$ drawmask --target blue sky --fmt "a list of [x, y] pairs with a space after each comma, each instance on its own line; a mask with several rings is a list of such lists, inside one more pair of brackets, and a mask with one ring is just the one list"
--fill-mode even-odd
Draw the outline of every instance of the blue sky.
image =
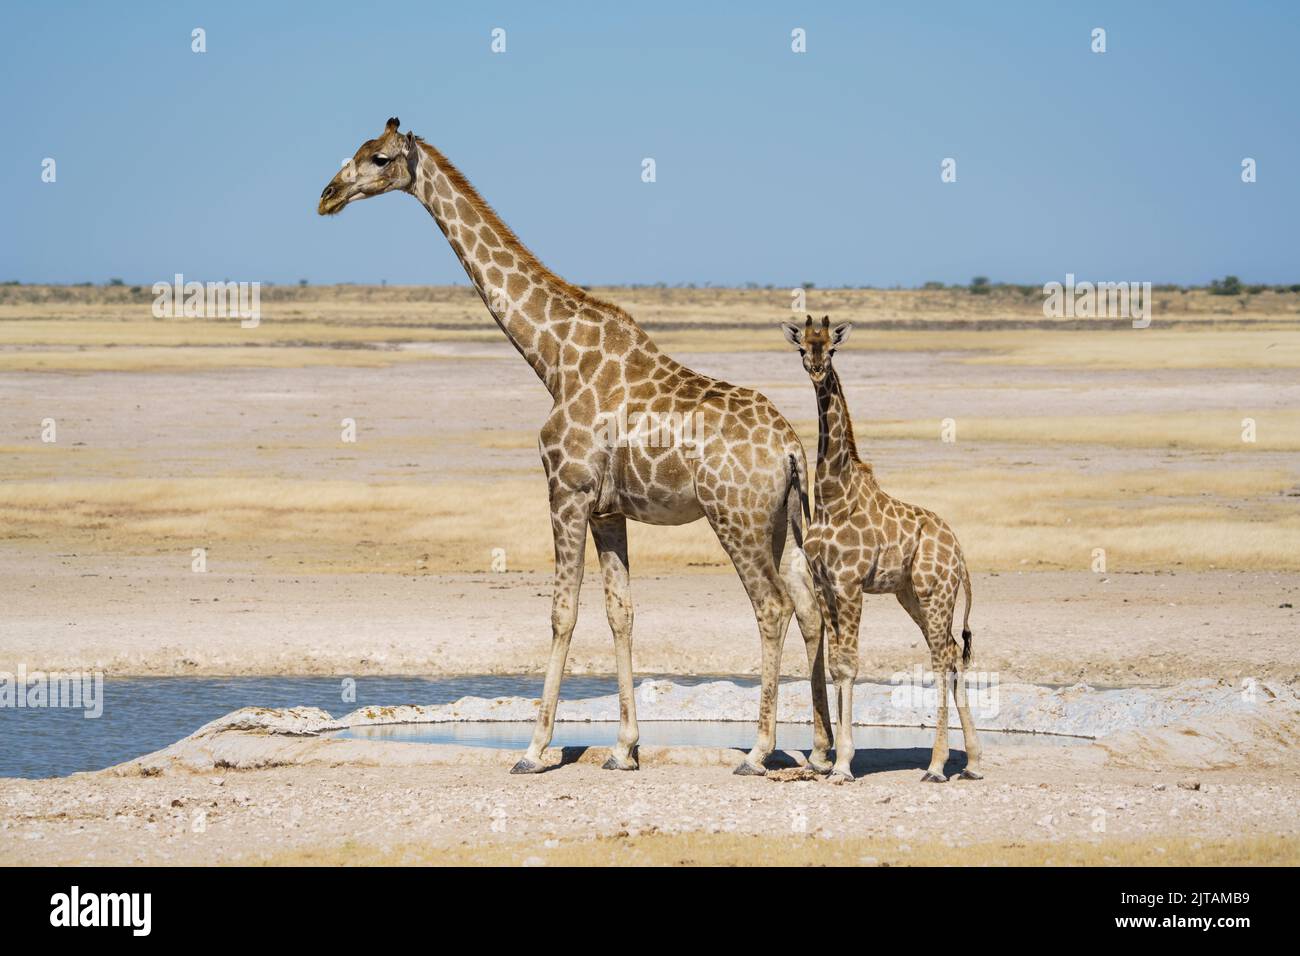
[[[1114, 3], [740, 4], [670, 3], [386, 3], [70, 3], [6, 5], [0, 39], [5, 147], [0, 154], [6, 208], [0, 234], [0, 280], [151, 283], [180, 271], [193, 280], [430, 283], [464, 282], [465, 276], [428, 216], [410, 196], [390, 195], [355, 205], [329, 221], [315, 216], [316, 197], [344, 158], [394, 114], [454, 160], [542, 260], [573, 282], [870, 285], [966, 282], [973, 275], [1033, 284], [1063, 278], [1199, 283], [1229, 272], [1253, 282], [1300, 282], [1300, 57], [1300, 3]], [[1107, 53], [1090, 52], [1092, 28], [1107, 29]], [[790, 52], [790, 30], [807, 30], [807, 53]], [[1258, 161], [1257, 183], [1239, 179], [1243, 156]], [[490, 53], [492, 28], [506, 29], [507, 53]], [[940, 162], [957, 160], [957, 183], [940, 182]], [[658, 182], [641, 182], [642, 158], [655, 158]], [[40, 181], [45, 156], [57, 161], [57, 183]], [[207, 53], [190, 50], [194, 27], [206, 29]]]

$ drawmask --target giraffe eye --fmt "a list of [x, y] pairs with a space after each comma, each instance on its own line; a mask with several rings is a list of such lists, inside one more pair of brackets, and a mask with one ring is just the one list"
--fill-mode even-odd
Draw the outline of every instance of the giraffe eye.
[[372, 158], [373, 164], [381, 168], [385, 166], [390, 160], [390, 158], [382, 155], [377, 155]]

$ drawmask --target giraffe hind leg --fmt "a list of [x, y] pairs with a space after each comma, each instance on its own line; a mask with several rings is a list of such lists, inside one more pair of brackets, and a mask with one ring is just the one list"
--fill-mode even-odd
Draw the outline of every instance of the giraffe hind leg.
[[[940, 699], [946, 714], [946, 688], [942, 688], [940, 680], [941, 670], [937, 660], [927, 621], [927, 616], [913, 584], [908, 580], [896, 594], [897, 600], [917, 624], [931, 649], [931, 662], [935, 677], [936, 693], [943, 695]], [[933, 771], [934, 760], [932, 755], [931, 768], [926, 771], [922, 778], [922, 782], [945, 782], [942, 767], [946, 759], [946, 750], [937, 775]], [[946, 727], [943, 732], [946, 742]], [[936, 750], [938, 746], [938, 738], [936, 737]]]
[[832, 728], [827, 691], [823, 618], [814, 588], [812, 573], [805, 553], [795, 544], [792, 535], [787, 537], [780, 565], [782, 578], [793, 601], [799, 628], [804, 640], [809, 666], [810, 685], [813, 708], [813, 746], [808, 758], [808, 766], [818, 773], [827, 774], [833, 767], [828, 753], [832, 745]]
[[966, 670], [964, 662], [958, 657], [956, 665], [956, 679], [954, 691], [954, 697], [963, 733], [963, 738], [967, 759], [966, 765], [957, 777], [964, 780], [979, 780], [984, 778], [979, 768], [982, 752], [982, 748], [974, 722], [970, 713], [966, 682]]
[[725, 513], [717, 505], [705, 506], [706, 516], [733, 563], [752, 604], [759, 628], [761, 647], [761, 685], [757, 741], [734, 772], [738, 775], [765, 775], [765, 761], [775, 749], [776, 715], [782, 643], [795, 607], [784, 586], [773, 552], [774, 546], [770, 520], [778, 508]]
[[923, 629], [930, 648], [935, 690], [937, 699], [935, 740], [929, 766], [921, 779], [925, 782], [946, 782], [945, 768], [949, 755], [949, 697], [955, 675], [956, 645], [951, 636], [951, 625], [954, 601], [951, 596], [940, 592], [918, 597], [925, 624]]

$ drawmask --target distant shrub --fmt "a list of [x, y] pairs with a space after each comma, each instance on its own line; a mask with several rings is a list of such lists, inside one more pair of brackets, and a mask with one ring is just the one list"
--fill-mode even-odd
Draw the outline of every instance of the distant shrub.
[[923, 284], [922, 289], [929, 291], [935, 291], [945, 289], [945, 283], [938, 281], [928, 281]]
[[120, 278], [115, 277], [109, 279], [107, 284], [111, 287], [120, 287], [125, 285], [124, 280]]
[[977, 276], [972, 279], [968, 290], [973, 294], [987, 294], [991, 291], [991, 287], [989, 278], [985, 276]]
[[1228, 275], [1221, 280], [1217, 279], [1211, 281], [1209, 288], [1210, 293], [1215, 295], [1230, 296], [1240, 295], [1242, 291], [1241, 283], [1238, 277], [1232, 275]]

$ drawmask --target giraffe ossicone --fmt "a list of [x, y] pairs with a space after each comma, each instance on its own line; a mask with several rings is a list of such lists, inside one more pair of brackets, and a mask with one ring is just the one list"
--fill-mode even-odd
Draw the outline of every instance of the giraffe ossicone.
[[[757, 741], [736, 772], [760, 774], [774, 748], [781, 646], [792, 615], [799, 621], [812, 677], [814, 744], [809, 763], [829, 771], [830, 726], [820, 614], [808, 565], [801, 551], [809, 488], [805, 453], [792, 427], [761, 393], [695, 373], [663, 353], [628, 313], [553, 274], [529, 251], [446, 156], [390, 118], [380, 136], [362, 143], [345, 174], [336, 174], [321, 194], [318, 213], [331, 216], [355, 201], [394, 191], [409, 193], [423, 204], [452, 248], [497, 325], [546, 386], [553, 403], [538, 440], [547, 480], [556, 562], [551, 620], [552, 643], [534, 737], [513, 773], [547, 770], [542, 756], [552, 737], [558, 696], [578, 606], [588, 528], [598, 551], [619, 684], [620, 727], [607, 767], [636, 770], [638, 737], [631, 657], [632, 626], [626, 520], [672, 526], [707, 518], [735, 567], [752, 603], [760, 632], [762, 681]], [[609, 420], [651, 422], [652, 440], [644, 432], [609, 435]]]

